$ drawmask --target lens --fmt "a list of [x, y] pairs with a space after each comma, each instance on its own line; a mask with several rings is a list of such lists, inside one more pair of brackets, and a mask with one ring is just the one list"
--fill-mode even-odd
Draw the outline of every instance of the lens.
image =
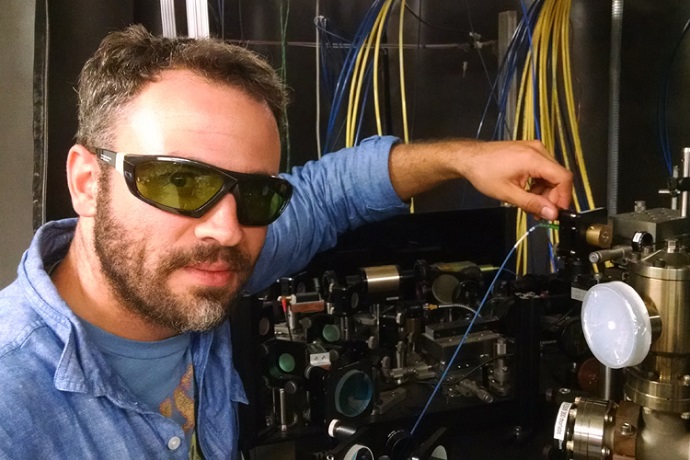
[[293, 356], [287, 353], [282, 353], [278, 359], [278, 365], [281, 371], [285, 373], [289, 373], [293, 372], [296, 366], [295, 360]]
[[346, 460], [373, 460], [374, 458], [372, 451], [368, 447], [358, 444], [351, 446], [343, 457]]
[[222, 176], [212, 171], [193, 165], [164, 161], [153, 160], [139, 164], [135, 167], [136, 188], [144, 198], [168, 207], [186, 211], [192, 211], [198, 209], [210, 200], [217, 193], [221, 190], [224, 180]]
[[340, 329], [334, 325], [328, 324], [324, 326], [322, 332], [322, 336], [326, 341], [331, 343], [340, 340]]
[[336, 387], [335, 396], [335, 407], [338, 412], [348, 417], [357, 417], [365, 411], [372, 399], [373, 395], [373, 383], [370, 377], [364, 372], [357, 370], [350, 370], [341, 378]]
[[277, 218], [286, 201], [289, 187], [281, 181], [274, 178], [261, 176], [249, 177], [245, 176], [240, 178], [237, 185], [232, 193], [237, 197], [237, 206], [238, 218], [241, 223], [245, 225], [266, 225]]

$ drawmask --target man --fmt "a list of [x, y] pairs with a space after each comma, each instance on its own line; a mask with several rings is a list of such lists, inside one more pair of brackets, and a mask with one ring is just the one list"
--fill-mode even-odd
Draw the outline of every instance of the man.
[[[370, 138], [357, 149], [331, 154], [278, 179], [280, 148], [278, 125], [285, 94], [273, 70], [250, 52], [218, 41], [158, 38], [135, 26], [107, 37], [83, 69], [79, 85], [79, 131], [67, 158], [67, 178], [74, 208], [80, 218], [47, 223], [37, 233], [18, 270], [18, 280], [0, 293], [0, 457], [16, 459], [237, 458], [237, 404], [247, 401], [232, 362], [228, 310], [244, 286], [253, 291], [301, 268], [316, 252], [334, 245], [337, 235], [360, 224], [404, 212], [409, 198], [446, 180], [465, 176], [479, 191], [551, 220], [569, 202], [572, 175], [553, 161], [538, 142], [496, 143], [461, 141], [401, 146], [394, 137]], [[530, 193], [522, 189], [529, 178], [532, 182]]]

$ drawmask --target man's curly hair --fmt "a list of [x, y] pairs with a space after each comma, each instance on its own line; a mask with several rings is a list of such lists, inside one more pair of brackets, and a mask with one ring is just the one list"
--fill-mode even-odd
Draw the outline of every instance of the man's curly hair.
[[183, 69], [195, 72], [210, 82], [228, 85], [240, 89], [258, 101], [265, 102], [281, 127], [284, 107], [287, 101], [285, 86], [269, 63], [248, 49], [216, 39], [195, 39], [183, 37], [170, 38], [152, 35], [142, 25], [133, 25], [121, 31], [110, 33], [101, 43], [94, 55], [85, 63], [80, 75], [78, 88], [79, 108], [78, 119], [79, 125], [76, 137], [77, 143], [91, 147], [111, 145], [118, 118], [127, 105], [147, 83], [155, 81], [164, 70]]

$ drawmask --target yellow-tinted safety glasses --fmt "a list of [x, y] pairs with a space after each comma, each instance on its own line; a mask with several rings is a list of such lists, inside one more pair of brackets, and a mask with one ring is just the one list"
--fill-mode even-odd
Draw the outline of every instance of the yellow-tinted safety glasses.
[[292, 194], [292, 186], [286, 180], [269, 175], [240, 173], [222, 169], [202, 162], [178, 157], [128, 154], [97, 148], [96, 156], [122, 174], [132, 195], [157, 208], [176, 214], [198, 218], [213, 207], [227, 193], [231, 193], [235, 198], [239, 223], [246, 226], [265, 226], [275, 221], [286, 207]]

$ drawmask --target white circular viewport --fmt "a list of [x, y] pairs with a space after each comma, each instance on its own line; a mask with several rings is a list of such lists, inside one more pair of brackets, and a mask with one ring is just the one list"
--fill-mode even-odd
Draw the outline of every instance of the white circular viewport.
[[581, 319], [585, 337], [591, 351], [598, 360], [608, 367], [616, 369], [637, 365], [642, 362], [647, 355], [651, 346], [652, 332], [649, 314], [643, 300], [632, 287], [620, 280], [596, 285], [587, 292], [583, 300]]

